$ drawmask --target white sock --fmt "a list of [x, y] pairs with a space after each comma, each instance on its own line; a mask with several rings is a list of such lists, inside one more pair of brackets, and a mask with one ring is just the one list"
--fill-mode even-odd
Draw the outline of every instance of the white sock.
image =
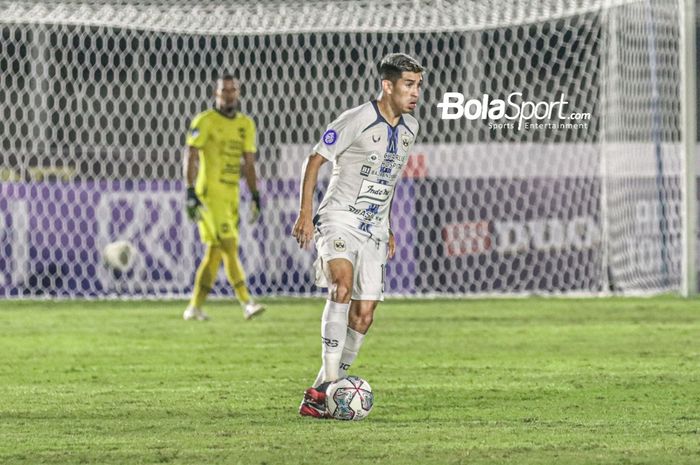
[[[322, 366], [323, 378], [320, 382], [331, 381], [335, 381], [339, 376], [339, 369], [340, 361], [346, 338], [349, 303], [345, 304], [338, 303], [327, 300], [323, 314], [321, 328], [323, 368]], [[315, 383], [316, 386], [321, 383]]]
[[[339, 363], [338, 379], [343, 378], [347, 376], [349, 370], [357, 356], [364, 340], [365, 335], [356, 331], [349, 327], [347, 329], [345, 343]], [[324, 369], [322, 366], [315, 381], [314, 386], [317, 386], [324, 381]]]
[[339, 365], [339, 378], [343, 378], [347, 376], [351, 366], [355, 360], [363, 343], [365, 335], [353, 329], [348, 326], [346, 335], [346, 339]]

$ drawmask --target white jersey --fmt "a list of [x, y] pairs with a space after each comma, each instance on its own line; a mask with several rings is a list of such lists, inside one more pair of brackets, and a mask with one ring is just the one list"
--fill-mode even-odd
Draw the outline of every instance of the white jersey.
[[402, 173], [418, 131], [418, 122], [411, 114], [403, 114], [394, 128], [380, 114], [376, 101], [371, 101], [343, 113], [331, 123], [313, 150], [333, 163], [332, 174], [327, 191], [314, 219], [316, 225], [327, 223], [343, 224], [364, 234], [382, 240], [388, 240], [389, 223], [388, 219], [395, 186]]

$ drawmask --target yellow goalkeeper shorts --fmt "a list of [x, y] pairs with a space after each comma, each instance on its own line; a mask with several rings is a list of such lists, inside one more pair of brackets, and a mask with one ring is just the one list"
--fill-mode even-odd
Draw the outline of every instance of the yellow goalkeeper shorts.
[[222, 239], [234, 238], [238, 242], [238, 202], [224, 201], [202, 201], [203, 205], [199, 208], [200, 217], [198, 223], [199, 232], [201, 241], [205, 244], [212, 245], [218, 245]]

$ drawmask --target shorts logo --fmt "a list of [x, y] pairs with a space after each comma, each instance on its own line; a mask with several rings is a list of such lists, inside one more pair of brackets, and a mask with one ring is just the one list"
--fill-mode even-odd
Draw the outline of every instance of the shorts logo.
[[323, 140], [324, 144], [330, 146], [335, 144], [337, 140], [337, 133], [336, 131], [332, 129], [328, 129], [323, 135]]
[[345, 241], [341, 238], [337, 238], [339, 239], [334, 240], [333, 244], [335, 251], [339, 252], [343, 252], [346, 251], [346, 246]]
[[401, 138], [402, 147], [406, 150], [407, 150], [412, 140], [412, 139], [408, 134], [404, 134]]
[[191, 129], [190, 133], [190, 137], [195, 138], [199, 136], [200, 132], [200, 130], [195, 128], [196, 129]]
[[367, 162], [374, 164], [378, 163], [380, 161], [380, 157], [379, 154], [375, 152], [371, 152], [367, 157]]
[[371, 171], [371, 167], [367, 165], [363, 165], [360, 173], [363, 176], [367, 176], [369, 175]]

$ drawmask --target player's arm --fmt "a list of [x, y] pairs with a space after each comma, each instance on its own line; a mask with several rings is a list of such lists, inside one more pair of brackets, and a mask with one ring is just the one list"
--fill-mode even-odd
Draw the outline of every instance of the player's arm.
[[186, 205], [186, 209], [188, 217], [193, 220], [197, 218], [198, 209], [202, 204], [196, 194], [194, 186], [198, 171], [199, 149], [192, 146], [188, 146], [184, 159], [184, 164], [183, 168], [185, 181], [187, 190]]
[[244, 173], [248, 187], [252, 197], [253, 205], [254, 210], [250, 220], [251, 223], [255, 222], [259, 216], [261, 211], [260, 196], [257, 186], [257, 180], [255, 166], [255, 152], [245, 152], [243, 153], [245, 163], [244, 168]]
[[312, 219], [313, 195], [317, 183], [320, 167], [328, 160], [323, 156], [315, 152], [307, 158], [304, 163], [302, 169], [302, 178], [300, 194], [300, 206], [298, 216], [293, 228], [292, 234], [297, 240], [301, 248], [305, 248], [312, 240], [314, 227]]
[[199, 149], [195, 148], [197, 147], [188, 146], [184, 159], [183, 173], [187, 188], [194, 187], [198, 171]]
[[391, 227], [392, 222], [391, 221], [391, 210], [392, 210], [395, 193], [395, 190], [391, 198], [388, 216], [388, 231], [389, 235], [388, 242], [388, 259], [392, 259], [394, 257], [395, 253], [396, 246], [395, 239], [393, 231]]
[[202, 204], [196, 194], [195, 189], [195, 183], [198, 175], [200, 151], [205, 145], [208, 135], [208, 127], [205, 123], [203, 113], [195, 117], [191, 124], [187, 135], [186, 142], [187, 147], [184, 159], [183, 169], [185, 182], [187, 190], [186, 203], [186, 212], [189, 218], [193, 220], [198, 218], [199, 212], [199, 208]]
[[249, 222], [254, 223], [260, 215], [261, 211], [260, 195], [257, 186], [257, 182], [255, 166], [255, 154], [257, 150], [257, 130], [254, 121], [250, 118], [247, 119], [248, 128], [245, 132], [243, 144], [244, 173], [248, 187], [252, 197], [252, 210]]

